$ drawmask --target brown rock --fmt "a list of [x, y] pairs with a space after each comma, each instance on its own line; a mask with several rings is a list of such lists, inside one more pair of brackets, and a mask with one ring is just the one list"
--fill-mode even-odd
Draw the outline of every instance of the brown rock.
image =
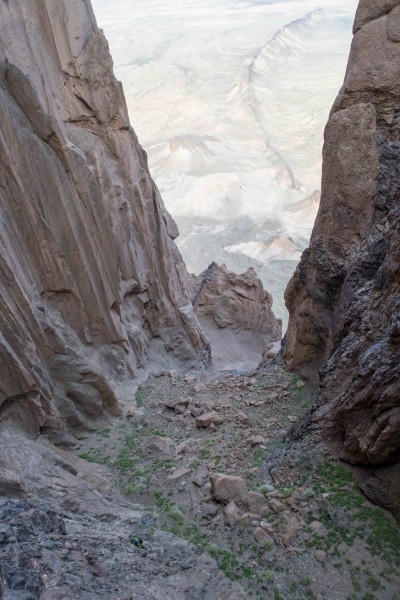
[[213, 493], [217, 501], [227, 504], [232, 500], [236, 501], [245, 501], [248, 496], [248, 489], [245, 480], [237, 476], [218, 473], [213, 473], [210, 477]]
[[223, 423], [224, 422], [224, 418], [216, 412], [214, 411], [204, 414], [203, 414], [196, 418], [196, 423], [197, 427], [201, 427], [205, 428], [210, 427], [211, 424], [215, 425], [219, 425]]
[[209, 516], [214, 517], [218, 512], [219, 508], [217, 504], [215, 503], [208, 503], [204, 505], [204, 513]]
[[268, 344], [263, 353], [262, 358], [262, 362], [267, 362], [276, 357], [279, 353], [281, 349], [281, 343], [282, 342], [278, 341], [273, 343]]
[[252, 515], [248, 513], [246, 513], [244, 514], [238, 518], [238, 524], [243, 527], [247, 528], [251, 527], [252, 523]]
[[268, 503], [269, 506], [272, 511], [277, 514], [278, 513], [283, 511], [285, 507], [284, 508], [284, 504], [279, 501], [275, 499], [271, 499]]
[[224, 517], [224, 524], [230, 527], [235, 526], [238, 521], [241, 515], [240, 511], [237, 506], [235, 502], [233, 500], [229, 502], [229, 503], [224, 509], [223, 513]]
[[207, 386], [204, 382], [200, 382], [193, 386], [193, 390], [197, 393], [203, 392], [207, 391]]
[[273, 528], [271, 524], [265, 521], [261, 521], [259, 525], [260, 527], [268, 533], [271, 534], [273, 533]]
[[286, 531], [281, 536], [281, 540], [283, 544], [283, 545], [288, 546], [291, 540], [301, 529], [301, 527], [297, 526], [295, 527], [288, 527]]
[[245, 501], [245, 503], [250, 512], [257, 514], [260, 514], [265, 508], [265, 499], [264, 495], [253, 491], [250, 491]]
[[193, 474], [192, 479], [192, 481], [196, 486], [201, 487], [205, 484], [209, 477], [209, 473], [207, 468], [203, 467], [198, 467]]
[[249, 438], [246, 440], [248, 444], [249, 444], [252, 446], [260, 445], [261, 444], [265, 444], [266, 441], [264, 437], [259, 435], [255, 436], [253, 436]]
[[190, 448], [188, 442], [182, 442], [176, 446], [175, 450], [176, 454], [184, 454], [188, 452]]
[[167, 456], [172, 454], [174, 444], [172, 439], [164, 437], [158, 436], [150, 436], [146, 441], [144, 447], [148, 456], [161, 455], [165, 455]]
[[175, 398], [169, 399], [163, 403], [168, 408], [176, 410], [174, 411], [176, 412], [183, 413], [185, 410], [189, 405], [189, 400], [185, 398], [181, 397], [177, 397]]
[[267, 542], [272, 545], [274, 545], [274, 543], [272, 539], [265, 530], [260, 527], [257, 527], [254, 532], [254, 536], [257, 542], [261, 545], [266, 543]]
[[281, 339], [281, 322], [275, 319], [272, 309], [272, 296], [263, 289], [262, 282], [251, 267], [246, 273], [239, 275], [228, 271], [226, 267], [212, 263], [199, 277], [197, 281], [197, 290], [194, 297], [194, 307], [197, 315], [213, 319], [219, 328], [234, 327], [236, 332], [240, 329], [262, 333], [266, 335], [266, 342], [273, 342]]
[[189, 475], [191, 474], [191, 469], [187, 468], [179, 468], [175, 470], [174, 470], [172, 474], [167, 477], [167, 481], [170, 483], [174, 483], [181, 480], [185, 478]]
[[204, 412], [204, 408], [200, 407], [192, 407], [190, 410], [191, 417], [192, 416], [196, 418], [203, 414]]
[[250, 424], [251, 422], [250, 418], [242, 411], [239, 411], [236, 415], [236, 420], [241, 423], [244, 424]]
[[320, 562], [324, 562], [326, 558], [326, 552], [322, 550], [316, 550], [315, 553], [315, 558]]

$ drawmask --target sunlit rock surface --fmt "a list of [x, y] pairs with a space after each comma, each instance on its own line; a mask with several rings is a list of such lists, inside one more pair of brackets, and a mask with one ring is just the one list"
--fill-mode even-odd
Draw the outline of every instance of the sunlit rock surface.
[[[124, 399], [124, 384], [135, 378], [151, 357], [175, 357], [189, 365], [204, 357], [207, 341], [201, 331], [185, 288], [186, 269], [173, 239], [178, 235], [176, 225], [167, 213], [149, 173], [146, 156], [130, 126], [121, 85], [115, 80], [107, 42], [97, 27], [89, 0], [15, 0], [0, 3], [0, 330], [0, 422], [12, 420], [33, 435], [46, 432], [59, 440], [67, 440], [67, 429], [96, 428], [105, 414], [117, 414], [119, 401]], [[126, 394], [132, 399], [133, 388], [126, 387]]]
[[193, 305], [202, 327], [211, 343], [213, 366], [219, 370], [239, 369], [248, 370], [256, 368], [259, 364], [264, 350], [268, 345], [281, 340], [282, 330], [281, 320], [275, 318], [272, 308], [272, 298], [270, 293], [264, 289], [261, 281], [251, 267], [243, 274], [230, 273], [224, 265], [213, 263], [197, 277], [193, 277]]
[[286, 312], [283, 305], [283, 290], [301, 252], [307, 244], [319, 201], [322, 135], [330, 107], [343, 80], [357, 0], [208, 0], [200, 3], [194, 0], [167, 2], [160, 0], [93, 0], [96, 15], [109, 40], [118, 76], [123, 82], [129, 111], [142, 144], [149, 153], [150, 167], [168, 208], [178, 223], [180, 231], [178, 243], [190, 271], [200, 273], [214, 260], [236, 272], [243, 272], [250, 266], [255, 267], [266, 288], [273, 293], [275, 313], [286, 321]]

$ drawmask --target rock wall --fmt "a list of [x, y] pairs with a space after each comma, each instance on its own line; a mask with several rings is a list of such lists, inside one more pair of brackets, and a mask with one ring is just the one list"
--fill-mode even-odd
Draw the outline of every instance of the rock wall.
[[290, 368], [316, 381], [320, 380], [319, 400], [313, 423], [341, 442], [345, 459], [355, 463], [378, 466], [393, 465], [384, 470], [377, 470], [363, 486], [370, 495], [390, 508], [400, 509], [400, 473], [398, 463], [400, 456], [400, 228], [400, 0], [362, 0], [357, 11], [354, 28], [354, 38], [344, 84], [334, 104], [325, 133], [325, 139], [321, 204], [310, 243], [286, 291], [286, 300], [290, 316], [284, 356]]
[[0, 5], [0, 361], [0, 423], [13, 419], [33, 435], [44, 432], [65, 440], [68, 428], [95, 427], [104, 414], [118, 412], [118, 389], [146, 365], [148, 354], [170, 353], [189, 364], [207, 357], [207, 341], [201, 330], [185, 288], [186, 269], [173, 240], [178, 234], [176, 225], [166, 211], [148, 169], [146, 156], [131, 128], [121, 85], [115, 78], [107, 43], [96, 23], [89, 0], [1, 0]]

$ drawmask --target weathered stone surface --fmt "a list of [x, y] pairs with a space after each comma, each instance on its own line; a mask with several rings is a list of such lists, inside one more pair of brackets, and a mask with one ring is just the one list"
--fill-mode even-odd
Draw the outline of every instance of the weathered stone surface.
[[252, 518], [251, 514], [247, 513], [246, 513], [241, 516], [240, 516], [238, 520], [238, 524], [243, 527], [248, 528], [250, 527], [252, 522]]
[[197, 487], [201, 487], [205, 484], [209, 477], [209, 473], [207, 468], [203, 466], [199, 466], [194, 472], [192, 477], [192, 481]]
[[245, 501], [245, 504], [249, 511], [256, 514], [260, 514], [265, 508], [266, 501], [264, 495], [257, 492], [250, 491]]
[[259, 527], [257, 527], [254, 532], [254, 536], [259, 545], [267, 543], [273, 545], [273, 541], [272, 539], [267, 532], [263, 528]]
[[196, 418], [196, 423], [197, 427], [202, 427], [207, 428], [213, 425], [219, 425], [224, 422], [224, 418], [216, 412], [214, 411], [207, 413], [203, 414]]
[[324, 562], [326, 557], [326, 552], [322, 550], [316, 550], [315, 553], [315, 558], [320, 562]]
[[398, 6], [398, 0], [381, 0], [377, 3], [376, 0], [364, 0], [360, 2], [357, 10], [353, 29], [355, 34], [364, 24], [379, 18], [388, 13]]
[[289, 311], [289, 320], [284, 357], [289, 367], [307, 377], [315, 378], [319, 368], [324, 364], [332, 347], [333, 337], [332, 325], [337, 319], [338, 302], [345, 271], [345, 263], [358, 254], [368, 223], [373, 211], [372, 201], [376, 188], [376, 179], [379, 169], [375, 107], [371, 104], [360, 104], [337, 112], [330, 119], [325, 132], [325, 138], [321, 205], [311, 239], [309, 249], [305, 251], [285, 294], [286, 303]]
[[[320, 383], [318, 402], [313, 425], [341, 442], [343, 458], [354, 463], [382, 466], [398, 462], [400, 454], [400, 299], [400, 157], [398, 108], [400, 97], [400, 15], [398, 0], [377, 2], [362, 0], [357, 13], [354, 38], [344, 84], [335, 103], [326, 129], [321, 204], [310, 243], [286, 291], [286, 299], [290, 317], [284, 357], [290, 368]], [[380, 479], [379, 470], [364, 488], [376, 500], [393, 508], [396, 486], [396, 469], [389, 468]]]
[[24, 437], [21, 431], [9, 429], [1, 431], [0, 440], [0, 497], [23, 497], [52, 499], [64, 510], [95, 516], [111, 514], [117, 510], [122, 516], [127, 512], [124, 508], [113, 505], [104, 496], [115, 486], [115, 482], [110, 478], [109, 472], [100, 465], [86, 461], [55, 448], [49, 444], [39, 444]]
[[176, 409], [177, 406], [182, 406], [186, 408], [187, 408], [189, 404], [189, 400], [180, 396], [175, 398], [169, 399], [164, 402], [164, 406], [171, 409]]
[[0, 421], [15, 421], [34, 435], [44, 431], [56, 438], [66, 438], [65, 424], [72, 429], [99, 426], [105, 413], [118, 414], [118, 399], [124, 399], [121, 384], [134, 376], [156, 352], [161, 357], [168, 352], [189, 363], [200, 359], [207, 345], [185, 288], [186, 269], [173, 240], [179, 232], [167, 212], [148, 170], [146, 156], [130, 126], [121, 85], [114, 76], [107, 43], [97, 26], [89, 0], [61, 0], [55, 3], [48, 0], [0, 2], [0, 205], [1, 209], [0, 288]]
[[255, 446], [264, 444], [266, 440], [265, 439], [264, 437], [260, 435], [255, 435], [257, 436], [252, 436], [245, 441], [251, 446]]
[[393, 513], [397, 520], [400, 522], [400, 465], [396, 464], [385, 468], [381, 468], [371, 473], [364, 481], [359, 484], [361, 488], [367, 496], [376, 503], [382, 505]]
[[248, 492], [247, 485], [244, 479], [238, 476], [217, 473], [213, 473], [210, 477], [213, 493], [216, 500], [226, 504], [233, 500], [236, 501], [245, 501], [248, 496]]
[[173, 452], [174, 444], [172, 439], [160, 436], [155, 435], [148, 438], [146, 442], [145, 449], [147, 456], [156, 456], [160, 455], [165, 456], [171, 455]]
[[275, 499], [271, 499], [268, 503], [269, 506], [272, 511], [277, 514], [278, 513], [284, 510], [285, 507], [284, 506], [281, 502]]
[[[48, 500], [28, 501], [18, 499], [0, 503], [0, 527], [10, 533], [4, 540], [0, 552], [1, 597], [12, 599], [59, 600], [85, 599], [120, 600], [129, 598], [147, 600], [158, 598], [173, 600], [186, 598], [210, 600], [220, 599], [239, 600], [247, 596], [240, 584], [232, 582], [222, 573], [214, 559], [194, 546], [166, 532], [153, 530], [147, 523], [145, 517], [137, 517], [132, 520], [114, 518], [109, 520], [88, 519], [86, 515], [71, 514], [59, 509], [57, 504]], [[132, 526], [140, 528], [147, 550], [138, 550], [130, 543]]]
[[214, 517], [218, 512], [219, 508], [217, 504], [215, 503], [211, 503], [211, 502], [204, 505], [204, 513], [208, 516]]
[[167, 477], [167, 482], [172, 483], [180, 481], [181, 479], [185, 479], [187, 476], [191, 474], [191, 469], [182, 467], [184, 468], [179, 468], [175, 470], [172, 474]]
[[241, 515], [240, 511], [233, 499], [224, 509], [223, 514], [225, 526], [226, 525], [229, 527], [236, 525]]
[[200, 317], [211, 317], [220, 328], [232, 327], [262, 333], [267, 336], [266, 343], [281, 340], [281, 322], [276, 319], [272, 311], [272, 297], [263, 287], [262, 282], [251, 267], [246, 273], [239, 275], [229, 271], [224, 265], [220, 266], [213, 262], [198, 278], [193, 303], [196, 313]]

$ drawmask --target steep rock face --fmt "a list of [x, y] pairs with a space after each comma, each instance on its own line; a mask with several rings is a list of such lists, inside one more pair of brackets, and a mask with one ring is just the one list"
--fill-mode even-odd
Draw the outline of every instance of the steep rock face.
[[398, 462], [400, 458], [400, 293], [400, 103], [400, 0], [387, 0], [378, 3], [362, 0], [357, 11], [352, 48], [344, 84], [333, 107], [325, 135], [324, 158], [321, 204], [310, 243], [286, 291], [286, 302], [291, 313], [284, 356], [289, 367], [317, 381], [321, 366], [319, 400], [314, 419], [315, 424], [342, 441], [344, 458], [350, 461], [370, 465], [393, 465], [375, 474], [364, 486], [371, 496], [395, 510], [400, 510], [400, 480]]
[[272, 311], [272, 296], [264, 289], [261, 281], [257, 276], [253, 268], [249, 268], [244, 274], [238, 274], [228, 271], [225, 265], [220, 266], [213, 262], [197, 279], [198, 286], [195, 292], [193, 303], [196, 314], [200, 317], [211, 317], [219, 328], [234, 327], [262, 333], [268, 336], [268, 341], [275, 341], [281, 338], [281, 323], [275, 317]]
[[96, 24], [89, 0], [5, 0], [0, 3], [0, 289], [0, 423], [12, 419], [34, 434], [45, 431], [55, 436], [66, 436], [65, 427], [94, 427], [104, 413], [118, 411], [117, 387], [134, 376], [146, 363], [149, 353], [171, 352], [179, 359], [191, 363], [202, 357], [208, 346], [185, 290], [186, 269], [173, 240], [178, 233], [149, 174], [146, 157], [131, 129], [121, 85], [116, 81], [107, 44]]
[[263, 352], [267, 345], [281, 340], [282, 324], [280, 320], [275, 318], [272, 308], [272, 296], [263, 288], [263, 284], [251, 267], [243, 274], [232, 273], [225, 267], [212, 263], [207, 269], [192, 281], [193, 306], [203, 328], [211, 342], [213, 364], [221, 369], [240, 368], [247, 370], [254, 368], [260, 363]]

